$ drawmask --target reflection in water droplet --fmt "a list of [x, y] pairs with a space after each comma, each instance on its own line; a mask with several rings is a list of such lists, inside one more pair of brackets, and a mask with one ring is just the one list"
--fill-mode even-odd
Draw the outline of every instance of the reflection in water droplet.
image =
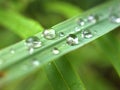
[[98, 21], [99, 17], [96, 15], [89, 15], [88, 18], [88, 22], [95, 23]]
[[84, 20], [80, 18], [77, 22], [78, 24], [78, 25], [82, 26], [85, 25], [85, 21]]
[[56, 37], [56, 33], [54, 29], [47, 29], [43, 31], [43, 35], [44, 37], [45, 38], [50, 40], [55, 38]]
[[83, 30], [82, 33], [82, 38], [84, 38], [88, 39], [93, 37], [93, 35], [91, 31], [87, 30]]
[[11, 54], [15, 54], [15, 50], [12, 48], [11, 47], [10, 52]]
[[59, 54], [61, 52], [58, 50], [59, 49], [55, 47], [52, 51], [54, 55], [55, 54]]
[[30, 48], [37, 48], [43, 46], [41, 45], [42, 43], [39, 38], [35, 36], [32, 36], [26, 39], [26, 45]]
[[61, 37], [62, 37], [66, 35], [62, 32], [60, 32], [59, 35]]
[[40, 64], [40, 63], [37, 59], [33, 59], [32, 64], [35, 66], [39, 66]]
[[114, 23], [120, 23], [120, 16], [116, 15], [111, 15], [110, 17], [110, 21]]
[[79, 42], [79, 40], [77, 36], [73, 34], [69, 34], [69, 35], [66, 40], [67, 44], [73, 46], [78, 44]]

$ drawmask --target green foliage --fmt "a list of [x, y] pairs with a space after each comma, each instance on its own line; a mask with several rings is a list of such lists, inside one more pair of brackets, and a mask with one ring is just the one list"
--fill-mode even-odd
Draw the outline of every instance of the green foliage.
[[[113, 32], [114, 29], [120, 26], [120, 23], [116, 23], [111, 20], [111, 15], [118, 15], [120, 20], [119, 11], [118, 5], [119, 7], [119, 0], [112, 0], [102, 5], [82, 13], [82, 10], [78, 8], [80, 6], [71, 5], [77, 1], [69, 0], [72, 2], [65, 1], [53, 0], [49, 1], [45, 0], [37, 1], [39, 0], [33, 1], [23, 0], [13, 1], [15, 0], [10, 0], [9, 3], [2, 1], [0, 3], [1, 4], [0, 11], [0, 23], [1, 27], [0, 28], [1, 32], [0, 37], [4, 42], [0, 44], [1, 48], [7, 46], [8, 44], [8, 48], [3, 48], [0, 52], [0, 90], [115, 90], [119, 89], [119, 77], [120, 73], [119, 60], [119, 47], [120, 45], [119, 40], [119, 36], [118, 32], [119, 28]], [[50, 28], [55, 30], [57, 35], [55, 39], [51, 40], [47, 40], [42, 36], [44, 28], [45, 28], [44, 22], [48, 28], [47, 24], [52, 25], [50, 20], [54, 23], [61, 21], [67, 18], [71, 18], [59, 24], [57, 24]], [[34, 49], [31, 54], [30, 48], [26, 44], [25, 39], [31, 36], [36, 36], [40, 39], [42, 43], [41, 47]], [[79, 39], [78, 45], [71, 46], [66, 43], [66, 39], [70, 33], [76, 35]], [[96, 15], [95, 20], [97, 21], [87, 21], [88, 15]], [[86, 21], [85, 25], [81, 26], [79, 25], [78, 21], [81, 17]], [[54, 54], [52, 51], [56, 46], [60, 52], [58, 54]], [[107, 69], [111, 67], [113, 68], [109, 70], [112, 74], [109, 79], [109, 75], [105, 76], [108, 71]], [[92, 0], [90, 6], [95, 4], [100, 1]], [[59, 33], [63, 32], [66, 35], [62, 37], [59, 37]], [[84, 35], [84, 30], [87, 30], [89, 37]], [[9, 46], [11, 43], [19, 41], [17, 44], [12, 44], [14, 45]], [[47, 19], [49, 18], [48, 14], [52, 15], [53, 19]], [[111, 31], [111, 34], [103, 35]], [[31, 7], [35, 8], [31, 12]], [[99, 40], [94, 40], [98, 38], [101, 37]], [[86, 3], [80, 2], [84, 5]], [[110, 78], [114, 79], [112, 82]], [[109, 10], [112, 8], [112, 12]], [[5, 30], [11, 30], [9, 32]], [[118, 72], [116, 74], [115, 69]], [[22, 41], [20, 41], [21, 36]], [[7, 7], [4, 5], [7, 4]], [[32, 17], [33, 19], [29, 18]], [[37, 5], [37, 7], [34, 6]], [[32, 13], [32, 15], [29, 14]]]

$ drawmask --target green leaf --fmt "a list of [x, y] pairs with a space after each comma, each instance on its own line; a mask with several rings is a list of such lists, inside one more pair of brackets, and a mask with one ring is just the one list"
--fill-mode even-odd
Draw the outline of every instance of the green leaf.
[[[117, 9], [115, 13], [117, 13], [119, 4], [117, 3], [120, 2], [115, 0], [95, 8], [91, 10], [86, 12], [81, 15], [68, 20], [60, 24], [54, 26], [51, 28], [55, 29], [57, 34], [61, 33], [59, 32], [64, 32], [65, 34], [65, 36], [61, 38], [60, 37], [56, 37], [56, 39], [52, 40], [48, 40], [44, 39], [41, 35], [42, 34], [41, 32], [36, 35], [36, 36], [40, 38], [43, 43], [43, 46], [37, 49], [35, 49], [34, 53], [31, 55], [29, 54], [28, 47], [24, 45], [25, 41], [24, 40], [3, 50], [0, 51], [0, 55], [1, 59], [0, 62], [3, 62], [2, 66], [0, 66], [0, 70], [4, 73], [7, 72], [7, 75], [0, 80], [0, 85], [2, 85], [6, 83], [16, 79], [22, 76], [26, 76], [30, 73], [35, 71], [47, 63], [52, 61], [57, 58], [64, 55], [69, 52], [74, 50], [88, 43], [105, 34], [109, 32], [119, 26], [120, 26], [120, 24], [116, 24], [109, 21], [109, 13], [106, 13], [109, 9], [111, 6]], [[77, 20], [80, 18], [86, 19], [90, 14], [100, 15], [99, 19], [97, 23], [92, 23], [90, 22], [85, 24], [83, 27], [79, 26], [76, 20]], [[74, 46], [70, 46], [67, 44], [66, 43], [66, 37], [72, 33], [76, 35], [77, 35], [80, 40], [79, 44]], [[83, 29], [86, 29], [87, 27], [93, 35], [94, 36], [88, 39], [84, 38], [82, 38], [81, 31], [82, 33]], [[57, 47], [60, 51], [61, 52], [57, 55], [53, 54], [52, 51], [54, 47]], [[40, 64], [37, 68], [33, 63], [34, 59], [38, 61]], [[15, 52], [14, 54], [10, 53], [11, 48], [15, 50]], [[75, 29], [76, 27], [80, 29], [80, 31], [76, 32]], [[58, 75], [60, 78], [59, 74]], [[10, 59], [12, 60], [9, 60]]]
[[[62, 77], [60, 73], [54, 63], [53, 61], [52, 63], [50, 63], [45, 66], [45, 70], [47, 74], [47, 76], [50, 82], [54, 89], [55, 90], [62, 90], [60, 89], [65, 90], [69, 90], [69, 87], [68, 86]], [[55, 85], [55, 83], [56, 83], [56, 84]]]
[[[111, 33], [109, 34], [104, 36], [99, 39], [100, 40], [95, 41], [95, 45], [98, 47], [96, 48], [106, 56], [104, 57], [108, 57], [106, 58], [111, 62], [118, 73], [120, 77], [120, 63], [119, 59], [120, 59], [119, 53], [120, 51], [119, 46], [119, 42], [117, 41], [118, 39], [114, 38], [116, 37], [111, 34]], [[102, 42], [102, 43], [99, 42], [103, 41]]]
[[61, 57], [63, 58], [60, 58], [53, 62], [48, 64], [48, 65], [45, 66], [45, 71], [47, 72], [48, 78], [52, 85], [54, 89], [55, 90], [62, 90], [60, 89], [66, 90], [70, 90], [68, 89], [73, 90], [85, 90], [84, 86], [79, 78], [74, 71], [69, 62], [65, 57]]

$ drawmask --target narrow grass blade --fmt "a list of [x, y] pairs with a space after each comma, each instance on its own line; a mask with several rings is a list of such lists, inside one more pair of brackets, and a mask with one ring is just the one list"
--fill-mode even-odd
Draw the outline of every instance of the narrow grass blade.
[[[46, 9], [46, 10], [50, 12], [54, 12], [62, 14], [68, 18], [70, 18], [74, 16], [74, 15], [78, 15], [83, 11], [81, 10], [77, 7], [75, 7], [75, 6], [65, 2], [47, 2], [49, 3], [45, 3]], [[49, 10], [48, 8], [49, 6]]]
[[[43, 30], [42, 26], [39, 26], [41, 25], [37, 22], [35, 22], [31, 19], [25, 18], [25, 17], [21, 15], [16, 12], [8, 10], [1, 10], [0, 8], [0, 24], [8, 28], [15, 33], [19, 34], [17, 33], [19, 33], [20, 36], [26, 38], [29, 36], [33, 36], [32, 35], [37, 33]], [[33, 30], [34, 32], [35, 33], [32, 32]], [[35, 28], [32, 28], [33, 27]]]
[[57, 69], [58, 67], [59, 73], [60, 71], [63, 78], [66, 82], [68, 85], [70, 89], [71, 90], [85, 90], [84, 86], [79, 78], [73, 69], [68, 60], [64, 57], [60, 58], [57, 60], [53, 62], [55, 62]]
[[[52, 63], [47, 64], [47, 66], [45, 66], [45, 70], [47, 74], [47, 76], [52, 86], [53, 86], [54, 90], [62, 90], [60, 89], [65, 90], [69, 90], [69, 87], [68, 86], [62, 77], [60, 73], [56, 67], [57, 66], [53, 63], [55, 62], [50, 62]], [[59, 82], [58, 83], [58, 81], [59, 81]]]
[[[110, 59], [110, 63], [111, 62], [118, 73], [120, 77], [120, 63], [119, 58], [120, 60], [119, 51], [120, 53], [119, 47], [119, 43], [112, 34], [107, 34], [109, 35], [106, 35], [97, 40], [95, 43], [98, 48], [97, 49], [101, 52], [105, 54], [105, 58], [106, 56], [109, 61]], [[102, 42], [102, 43], [99, 42], [103, 41]]]

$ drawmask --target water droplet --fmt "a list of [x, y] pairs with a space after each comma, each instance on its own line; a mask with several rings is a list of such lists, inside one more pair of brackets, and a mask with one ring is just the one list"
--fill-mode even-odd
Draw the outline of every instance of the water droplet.
[[35, 49], [30, 47], [28, 50], [29, 52], [29, 54], [33, 54], [34, 50]]
[[89, 15], [88, 18], [88, 22], [95, 23], [97, 22], [99, 18], [98, 17], [97, 15]]
[[61, 52], [58, 50], [59, 49], [55, 47], [52, 51], [54, 55], [55, 54], [59, 54]]
[[113, 14], [115, 15], [111, 15], [110, 17], [110, 21], [114, 23], [120, 23], [120, 16]]
[[75, 31], [78, 32], [80, 31], [80, 27], [75, 27]]
[[11, 54], [15, 54], [15, 50], [12, 48], [11, 47], [10, 52]]
[[32, 64], [35, 66], [39, 66], [40, 64], [40, 63], [37, 59], [33, 59]]
[[42, 46], [42, 43], [39, 38], [35, 36], [32, 36], [26, 39], [26, 45], [30, 48], [37, 48]]
[[79, 42], [79, 40], [77, 36], [73, 34], [69, 34], [69, 36], [68, 36], [66, 41], [68, 45], [69, 45], [73, 46], [78, 44]]
[[43, 31], [43, 35], [44, 37], [45, 38], [50, 40], [55, 38], [56, 37], [56, 33], [54, 29], [47, 29]]
[[59, 35], [61, 37], [62, 37], [66, 35], [62, 32], [60, 32]]
[[79, 23], [77, 24], [81, 26], [85, 25], [85, 21], [84, 20], [80, 18], [77, 23]]
[[87, 30], [83, 30], [82, 33], [82, 38], [84, 38], [88, 39], [93, 37], [93, 35], [91, 31], [86, 29]]

